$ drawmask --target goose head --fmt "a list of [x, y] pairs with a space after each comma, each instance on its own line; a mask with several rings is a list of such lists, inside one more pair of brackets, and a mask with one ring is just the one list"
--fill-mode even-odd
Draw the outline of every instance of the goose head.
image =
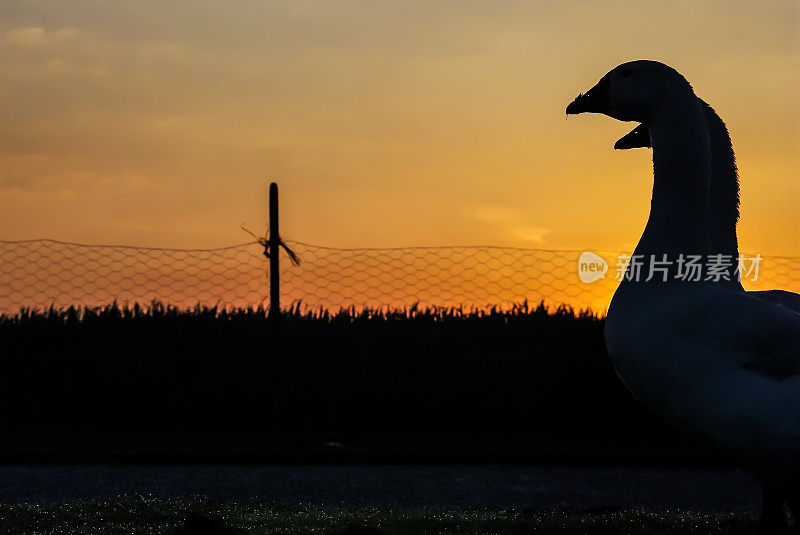
[[657, 119], [659, 115], [672, 110], [685, 99], [686, 95], [690, 95], [694, 98], [692, 89], [687, 80], [674, 69], [660, 62], [647, 60], [638, 60], [621, 64], [603, 76], [597, 84], [585, 93], [579, 95], [566, 109], [566, 114], [600, 113], [622, 121], [637, 121], [646, 125]]
[[653, 150], [653, 185], [650, 214], [645, 230], [636, 249], [637, 253], [704, 254], [708, 251], [707, 213], [710, 184], [711, 156], [708, 127], [702, 108], [689, 82], [673, 68], [657, 61], [637, 60], [619, 65], [603, 76], [597, 84], [584, 94], [580, 94], [566, 109], [566, 114], [600, 113], [622, 121], [635, 121], [643, 124], [647, 129]]
[[630, 132], [618, 140], [614, 145], [614, 149], [619, 150], [624, 150], [638, 148], [650, 148], [651, 146], [650, 134], [648, 128], [644, 124], [640, 124]]

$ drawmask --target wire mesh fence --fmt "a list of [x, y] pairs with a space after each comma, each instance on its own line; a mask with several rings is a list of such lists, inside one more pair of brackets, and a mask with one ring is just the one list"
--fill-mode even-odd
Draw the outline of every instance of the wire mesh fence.
[[[623, 254], [618, 251], [591, 251], [609, 264], [605, 276], [587, 284], [579, 278], [578, 262], [582, 251], [531, 249], [483, 246], [339, 249], [291, 241], [285, 242], [300, 258], [299, 266], [283, 259], [280, 271], [282, 303], [314, 308], [377, 307], [441, 306], [446, 307], [507, 307], [523, 301], [562, 304], [604, 312], [618, 283], [620, 269], [614, 267]], [[231, 307], [267, 307], [268, 265], [262, 244], [256, 241], [215, 249], [164, 249], [124, 246], [75, 244], [51, 240], [0, 241], [0, 314], [15, 314], [21, 307], [38, 308], [105, 305], [113, 302], [146, 304], [154, 300], [184, 308], [200, 305]], [[762, 256], [756, 280], [743, 280], [746, 289], [783, 289], [800, 293], [800, 275], [795, 268], [799, 258]]]
[[577, 276], [577, 252], [566, 251], [483, 246], [467, 247], [433, 247], [338, 249], [295, 243], [290, 243], [302, 261], [300, 269], [288, 269], [281, 275], [284, 294], [289, 300], [300, 300], [311, 307], [350, 306], [411, 306], [416, 303], [422, 306], [506, 307], [527, 300], [531, 302], [545, 301], [554, 305], [565, 303], [578, 307], [601, 308], [616, 286], [614, 281], [600, 281], [593, 285], [582, 285]]
[[0, 313], [16, 312], [20, 307], [45, 308], [52, 306], [59, 308], [73, 305], [98, 306], [114, 302], [144, 304], [156, 300], [183, 308], [199, 304], [219, 304], [225, 306], [256, 306], [264, 304], [265, 259], [262, 255], [263, 248], [255, 242], [214, 249], [168, 249], [105, 245], [89, 245], [47, 240], [0, 241], [0, 289]]

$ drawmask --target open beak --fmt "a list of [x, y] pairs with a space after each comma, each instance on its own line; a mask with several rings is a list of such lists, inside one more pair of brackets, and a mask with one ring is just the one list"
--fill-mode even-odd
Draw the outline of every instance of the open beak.
[[566, 109], [566, 114], [578, 114], [588, 112], [601, 113], [605, 113], [610, 109], [609, 90], [609, 82], [607, 76], [604, 76], [597, 84], [584, 94], [580, 94]]
[[613, 149], [621, 150], [637, 148], [647, 148], [651, 147], [651, 143], [648, 128], [643, 124], [641, 124], [616, 142]]

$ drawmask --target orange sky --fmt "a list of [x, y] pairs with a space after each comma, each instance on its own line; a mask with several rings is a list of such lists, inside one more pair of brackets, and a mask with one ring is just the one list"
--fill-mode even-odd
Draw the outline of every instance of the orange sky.
[[266, 180], [277, 179], [281, 186], [284, 236], [290, 239], [341, 247], [472, 244], [581, 249], [632, 249], [648, 214], [651, 174], [649, 150], [613, 152], [613, 142], [634, 126], [596, 115], [565, 119], [564, 107], [614, 65], [635, 58], [657, 59], [675, 66], [722, 116], [731, 130], [742, 176], [741, 249], [764, 254], [800, 255], [800, 4], [795, 0], [772, 2], [691, 1], [667, 2], [337, 2], [2, 2], [0, 17], [0, 240], [48, 237], [71, 241], [177, 247], [215, 247], [249, 240], [239, 225], [264, 233]]

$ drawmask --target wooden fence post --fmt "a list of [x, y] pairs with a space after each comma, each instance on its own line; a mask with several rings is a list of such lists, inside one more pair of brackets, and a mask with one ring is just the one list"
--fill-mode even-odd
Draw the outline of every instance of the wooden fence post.
[[280, 286], [279, 261], [280, 255], [279, 251], [281, 241], [279, 233], [278, 200], [278, 188], [276, 182], [271, 182], [269, 188], [269, 239], [268, 243], [269, 249], [270, 271], [270, 300], [269, 317], [274, 320], [278, 320], [280, 316]]

